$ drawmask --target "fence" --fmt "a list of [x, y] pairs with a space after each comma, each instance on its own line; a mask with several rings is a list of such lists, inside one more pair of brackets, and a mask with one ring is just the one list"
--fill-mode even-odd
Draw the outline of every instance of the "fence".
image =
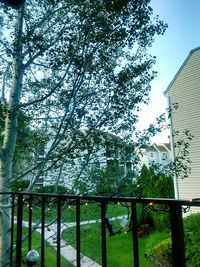
[[[185, 267], [184, 238], [182, 212], [183, 207], [200, 206], [200, 201], [186, 201], [170, 199], [157, 199], [135, 198], [107, 197], [93, 196], [95, 197], [83, 196], [61, 195], [24, 193], [7, 193], [9, 196], [11, 207], [11, 236], [10, 259], [10, 266], [22, 267], [22, 260], [24, 256], [22, 252], [22, 244], [24, 240], [23, 228], [24, 224], [23, 222], [26, 218], [27, 224], [26, 242], [27, 244], [27, 252], [31, 250], [33, 246], [33, 229], [40, 228], [40, 247], [39, 245], [40, 263], [40, 267], [48, 266], [47, 259], [45, 259], [45, 232], [51, 223], [49, 219], [47, 221], [48, 209], [53, 208], [55, 217], [53, 222], [56, 229], [55, 230], [56, 266], [61, 267], [61, 252], [62, 246], [61, 241], [61, 235], [63, 219], [63, 214], [67, 212], [72, 205], [74, 212], [72, 220], [76, 229], [76, 261], [75, 266], [80, 267], [81, 265], [81, 210], [83, 205], [87, 205], [90, 203], [96, 203], [99, 210], [99, 216], [98, 221], [101, 227], [101, 266], [106, 267], [107, 265], [107, 230], [109, 230], [109, 224], [106, 212], [106, 208], [109, 203], [114, 204], [121, 203], [130, 207], [130, 212], [132, 241], [133, 265], [135, 267], [139, 267], [138, 225], [137, 224], [137, 205], [154, 205], [152, 204], [166, 205], [169, 207], [172, 247], [173, 267]], [[39, 221], [39, 225], [33, 222], [33, 216], [36, 216]], [[33, 212], [36, 207], [38, 209], [36, 213]]]

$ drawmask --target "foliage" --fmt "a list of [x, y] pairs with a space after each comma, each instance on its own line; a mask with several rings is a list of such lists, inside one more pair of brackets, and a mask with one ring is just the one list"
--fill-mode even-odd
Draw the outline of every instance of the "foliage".
[[[189, 267], [196, 267], [200, 266], [200, 254], [199, 241], [200, 231], [199, 227], [200, 221], [200, 215], [198, 212], [197, 214], [193, 214], [184, 218], [183, 222], [184, 224], [184, 236], [185, 246], [186, 266]], [[162, 266], [172, 266], [172, 261], [171, 238], [167, 238], [169, 239], [164, 240], [159, 244], [152, 249], [154, 250], [149, 251], [149, 256], [153, 258], [154, 260], [162, 263]]]
[[11, 191], [14, 192], [18, 192], [22, 191], [22, 192], [26, 190], [27, 189], [29, 185], [29, 181], [25, 180], [18, 180], [20, 181], [15, 181], [11, 183]]
[[[153, 198], [174, 198], [174, 194], [173, 181], [172, 177], [164, 175], [163, 173], [156, 172], [154, 168], [152, 167], [147, 168], [146, 165], [143, 165], [141, 171], [140, 176], [138, 179], [138, 184], [140, 191], [140, 193], [142, 197]], [[146, 218], [151, 221], [153, 221], [154, 226], [158, 229], [167, 228], [169, 227], [169, 213], [168, 206], [163, 205], [159, 205], [155, 204], [157, 205], [150, 205], [146, 207], [143, 216], [143, 220], [147, 220]]]
[[147, 256], [149, 257], [160, 266], [165, 267], [172, 267], [172, 251], [171, 238], [166, 238], [168, 239], [165, 239], [155, 246], [150, 250], [148, 251]]
[[195, 267], [200, 266], [200, 250], [199, 243], [200, 231], [199, 227], [200, 223], [200, 215], [199, 213], [197, 214], [193, 214], [189, 216], [184, 219], [184, 234], [185, 246], [186, 258], [186, 262], [188, 267]]
[[[121, 134], [127, 138], [134, 132], [140, 102], [147, 103], [150, 83], [157, 73], [151, 69], [156, 59], [147, 53], [147, 49], [152, 43], [156, 34], [163, 34], [166, 28], [165, 24], [156, 17], [153, 17], [153, 9], [149, 6], [150, 1], [126, 1], [116, 0], [111, 2], [103, 1], [87, 1], [83, 2], [74, 0], [42, 1], [27, 1], [23, 8], [17, 12], [2, 5], [1, 16], [0, 48], [2, 63], [0, 69], [3, 80], [1, 99], [5, 114], [6, 122], [4, 127], [6, 133], [11, 131], [13, 137], [5, 145], [10, 146], [9, 153], [9, 158], [13, 157], [12, 153], [15, 147], [15, 138], [17, 134], [19, 110], [23, 111], [29, 119], [30, 125], [42, 133], [45, 138], [51, 136], [52, 142], [48, 152], [43, 159], [39, 158], [40, 163], [37, 170], [34, 174], [33, 185], [39, 176], [53, 168], [59, 168], [67, 154], [73, 165], [73, 159], [80, 155], [80, 150], [87, 147], [89, 155], [93, 149], [93, 144], [89, 144], [88, 141], [95, 130], [108, 130], [115, 134]], [[85, 128], [90, 130], [88, 134], [76, 137], [78, 132]], [[37, 168], [29, 166], [29, 172]], [[11, 95], [15, 96], [15, 100], [11, 102]], [[9, 28], [8, 34], [4, 34], [7, 28]], [[16, 84], [14, 76], [18, 78]], [[10, 128], [6, 128], [9, 123]]]
[[[30, 127], [30, 122], [28, 118], [23, 111], [20, 111], [18, 117], [19, 117], [17, 133], [17, 137], [15, 150], [13, 162], [13, 171], [15, 176], [20, 172], [19, 169], [20, 169], [26, 164], [32, 160], [37, 150], [37, 148], [43, 141], [44, 143], [44, 137], [41, 136], [39, 131], [36, 132], [33, 128]], [[0, 140], [0, 146], [4, 145], [3, 144], [3, 140], [5, 133], [4, 134], [5, 116], [5, 111], [4, 111], [2, 103], [0, 101], [0, 133], [1, 131]], [[13, 182], [14, 178], [16, 181], [16, 177], [11, 177]]]
[[110, 164], [108, 166], [101, 169], [94, 169], [90, 177], [91, 184], [93, 189], [93, 193], [97, 194], [98, 195], [106, 195], [110, 196], [117, 195], [130, 196], [134, 191], [135, 183], [134, 185], [133, 178], [133, 173], [129, 172], [131, 173], [126, 174], [124, 173], [123, 166], [119, 166], [119, 165], [118, 161], [114, 160], [112, 160]]
[[70, 194], [70, 190], [67, 188], [63, 186], [59, 185], [55, 188], [55, 186], [51, 185], [53, 186], [47, 186], [41, 187], [36, 191], [39, 193], [50, 193], [48, 194], [52, 193], [57, 194], [55, 193], [62, 194]]
[[173, 180], [172, 177], [164, 175], [164, 174], [160, 172], [156, 172], [154, 168], [152, 167], [147, 168], [147, 166], [143, 165], [141, 169], [140, 177], [138, 179], [138, 185], [140, 185], [140, 188], [142, 192], [142, 196], [152, 198], [174, 198]]
[[[2, 145], [0, 149], [0, 191], [10, 191], [10, 179], [15, 176], [13, 166], [13, 162], [17, 139], [19, 124], [19, 117], [21, 110], [28, 118], [30, 127], [40, 133], [46, 142], [41, 143], [43, 154], [35, 153], [35, 159], [24, 166], [20, 166], [20, 172], [16, 179], [31, 175], [31, 183], [27, 190], [32, 191], [40, 176], [51, 174], [54, 169], [62, 173], [62, 165], [70, 163], [73, 167], [75, 159], [79, 159], [81, 152], [86, 151], [87, 164], [93, 151], [94, 144], [88, 141], [91, 135], [98, 130], [109, 131], [117, 135], [121, 134], [125, 138], [130, 140], [136, 124], [141, 103], [147, 103], [150, 89], [150, 84], [157, 72], [151, 71], [156, 59], [148, 53], [147, 49], [152, 45], [155, 35], [164, 33], [166, 26], [158, 17], [154, 17], [153, 10], [150, 5], [150, 0], [129, 0], [125, 1], [117, 0], [112, 1], [96, 0], [83, 1], [75, 0], [57, 0], [53, 1], [45, 0], [27, 0], [22, 8], [16, 11], [1, 4], [0, 9], [0, 56], [1, 60], [0, 71], [2, 83], [0, 95], [1, 101], [5, 115], [4, 133]], [[3, 210], [1, 214], [2, 246], [6, 252], [3, 257], [0, 249], [0, 260], [7, 263], [9, 254], [9, 213]], [[88, 133], [76, 136], [83, 129], [89, 129]], [[34, 142], [30, 142], [29, 150], [34, 154], [32, 150]], [[2, 199], [4, 208], [8, 204], [6, 199]], [[76, 172], [70, 172], [76, 177]]]
[[170, 168], [172, 173], [175, 177], [183, 179], [188, 177], [188, 176], [191, 172], [191, 161], [189, 155], [189, 151], [192, 139], [194, 137], [188, 129], [186, 129], [182, 131], [174, 131], [173, 136], [173, 137], [175, 141], [174, 145], [175, 153], [175, 158], [173, 162], [171, 162], [171, 164]]
[[105, 133], [101, 133], [102, 137], [100, 141], [100, 132], [95, 141], [94, 146], [98, 146], [98, 155], [95, 155], [91, 164], [90, 168], [86, 169], [86, 172], [83, 177], [77, 177], [74, 182], [74, 191], [83, 194], [88, 193], [92, 194], [114, 196], [112, 195], [127, 196], [131, 196], [135, 195], [135, 186], [136, 188], [135, 180], [136, 175], [135, 170], [133, 172], [132, 168], [136, 169], [135, 165], [138, 163], [138, 159], [139, 155], [136, 155], [135, 149], [134, 145], [127, 143], [120, 138], [111, 134]]

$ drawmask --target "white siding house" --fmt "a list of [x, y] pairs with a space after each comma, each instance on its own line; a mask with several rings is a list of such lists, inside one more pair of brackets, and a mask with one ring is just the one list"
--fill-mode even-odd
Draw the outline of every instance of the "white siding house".
[[140, 165], [142, 166], [144, 164], [148, 167], [152, 166], [153, 165], [159, 166], [160, 169], [164, 168], [167, 166], [168, 166], [172, 159], [171, 155], [171, 151], [170, 144], [168, 143], [162, 143], [160, 144], [154, 144], [150, 146], [148, 146], [144, 149], [143, 156], [141, 159]]
[[[178, 108], [172, 112], [171, 124], [171, 128], [172, 138], [171, 136], [172, 144], [176, 141], [173, 132], [175, 131], [183, 132], [187, 128], [194, 137], [190, 143], [189, 155], [191, 162], [191, 172], [188, 178], [181, 179], [181, 177], [174, 177], [174, 182], [175, 188], [176, 198], [185, 199], [191, 199], [200, 197], [200, 46], [190, 52], [188, 56], [169, 85], [165, 92], [168, 98], [169, 102], [169, 107], [173, 108], [174, 105], [178, 106]], [[174, 157], [178, 154], [177, 149], [172, 146]]]
[[[134, 169], [133, 145], [125, 143], [121, 138], [114, 135], [103, 132], [96, 133], [101, 140], [100, 144], [94, 141], [98, 138], [90, 139], [90, 143], [92, 143], [93, 151], [91, 155], [87, 148], [86, 148], [79, 153], [78, 157], [71, 160], [67, 158], [68, 156], [66, 155], [63, 165], [58, 168], [51, 169], [45, 172], [40, 178], [37, 183], [38, 186], [45, 186], [58, 184], [70, 188], [72, 187], [74, 179], [78, 177], [85, 179], [89, 174], [92, 168], [96, 168], [100, 169], [108, 166], [113, 164], [117, 162], [123, 173], [125, 175]], [[51, 146], [52, 141], [50, 140], [47, 144], [44, 150], [44, 158]], [[50, 162], [49, 165], [53, 163]]]

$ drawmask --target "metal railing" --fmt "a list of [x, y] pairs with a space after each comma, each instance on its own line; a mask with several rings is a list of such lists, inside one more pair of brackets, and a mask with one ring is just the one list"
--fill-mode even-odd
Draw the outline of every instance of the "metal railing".
[[11, 236], [10, 259], [10, 266], [22, 267], [22, 245], [24, 240], [23, 233], [23, 226], [24, 216], [26, 216], [27, 224], [27, 232], [26, 236], [27, 248], [27, 252], [31, 250], [33, 246], [33, 228], [37, 229], [33, 220], [33, 208], [39, 207], [36, 217], [40, 219], [40, 223], [36, 226], [40, 228], [40, 267], [48, 266], [47, 260], [45, 258], [45, 230], [48, 225], [46, 221], [47, 210], [49, 206], [53, 206], [55, 211], [55, 218], [54, 222], [56, 226], [55, 236], [56, 240], [56, 266], [61, 267], [61, 234], [62, 214], [64, 209], [73, 205], [75, 211], [74, 215], [76, 234], [76, 261], [75, 266], [80, 267], [81, 265], [81, 209], [83, 204], [88, 203], [97, 203], [99, 208], [100, 215], [98, 220], [99, 220], [101, 227], [101, 266], [106, 267], [107, 265], [107, 239], [106, 206], [110, 203], [114, 204], [121, 203], [129, 204], [131, 215], [131, 226], [133, 249], [133, 267], [140, 267], [139, 258], [138, 233], [137, 210], [136, 206], [140, 204], [147, 205], [155, 204], [164, 205], [169, 207], [170, 224], [172, 244], [172, 259], [174, 267], [182, 267], [186, 266], [185, 262], [184, 239], [183, 222], [182, 213], [183, 207], [200, 206], [200, 201], [192, 201], [168, 199], [160, 199], [109, 197], [104, 197], [96, 196], [92, 197], [86, 196], [61, 195], [24, 193], [6, 193], [9, 194], [11, 209]]

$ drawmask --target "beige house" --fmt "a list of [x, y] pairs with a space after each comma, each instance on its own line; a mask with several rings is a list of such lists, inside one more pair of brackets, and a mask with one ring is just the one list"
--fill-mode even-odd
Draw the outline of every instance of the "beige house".
[[[174, 135], [174, 131], [179, 131], [179, 134], [187, 128], [194, 137], [190, 142], [189, 155], [191, 162], [191, 172], [188, 178], [174, 177], [175, 192], [176, 198], [187, 199], [200, 198], [200, 47], [197, 48], [192, 50], [191, 51], [186, 59], [169, 85], [165, 92], [166, 96], [167, 96], [169, 101], [169, 105], [172, 109], [171, 125], [171, 132], [172, 152], [175, 157], [178, 152], [176, 147], [175, 149], [173, 143], [176, 142], [176, 138]], [[173, 109], [174, 105], [178, 109]]]

